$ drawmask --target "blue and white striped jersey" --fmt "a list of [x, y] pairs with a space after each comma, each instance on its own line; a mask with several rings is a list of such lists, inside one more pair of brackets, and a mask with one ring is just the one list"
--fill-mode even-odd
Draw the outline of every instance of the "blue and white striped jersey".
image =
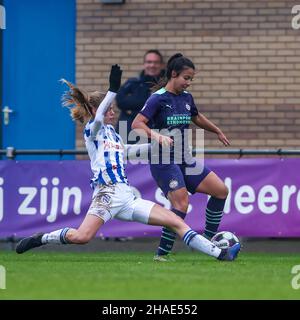
[[113, 101], [116, 95], [115, 92], [108, 91], [105, 97], [98, 108], [94, 119], [86, 124], [84, 132], [84, 137], [86, 146], [91, 162], [91, 168], [93, 173], [93, 177], [91, 180], [91, 186], [94, 188], [96, 184], [104, 184], [106, 185], [120, 183], [128, 183], [127, 177], [125, 173], [124, 167], [125, 152], [126, 154], [126, 159], [138, 159], [142, 160], [144, 156], [148, 157], [150, 144], [125, 145], [120, 135], [116, 133], [115, 129], [112, 125], [104, 123], [104, 115]]
[[117, 134], [113, 126], [109, 124], [108, 125], [102, 124], [95, 136], [92, 135], [91, 131], [91, 127], [94, 121], [90, 121], [85, 127], [84, 133], [85, 143], [91, 162], [91, 168], [93, 173], [93, 177], [90, 184], [95, 187], [95, 184], [106, 184], [106, 185], [118, 183], [128, 183], [124, 168], [124, 153], [125, 151], [123, 141], [119, 134]]

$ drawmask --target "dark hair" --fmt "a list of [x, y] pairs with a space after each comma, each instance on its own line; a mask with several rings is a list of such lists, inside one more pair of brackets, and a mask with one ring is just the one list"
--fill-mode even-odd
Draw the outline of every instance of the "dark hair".
[[171, 78], [172, 76], [172, 72], [175, 71], [177, 75], [177, 76], [184, 70], [188, 68], [191, 68], [195, 70], [195, 66], [191, 60], [185, 57], [180, 53], [177, 53], [172, 56], [168, 59], [165, 75], [160, 81], [158, 84], [153, 87], [152, 86], [152, 91], [154, 91], [158, 90], [166, 85]]
[[155, 49], [151, 49], [147, 51], [145, 52], [147, 53], [145, 53], [143, 58], [145, 62], [145, 60], [146, 56], [151, 53], [155, 54], [160, 57], [161, 63], [163, 63], [163, 56], [159, 50]]

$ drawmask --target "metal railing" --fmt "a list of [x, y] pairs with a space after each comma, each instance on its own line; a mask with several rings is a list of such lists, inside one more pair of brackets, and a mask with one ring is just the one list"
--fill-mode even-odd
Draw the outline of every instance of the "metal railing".
[[[239, 157], [250, 155], [264, 155], [269, 156], [273, 155], [278, 156], [300, 156], [300, 149], [284, 149], [280, 148], [278, 149], [217, 149], [205, 149], [203, 154], [210, 155], [236, 155]], [[87, 155], [87, 151], [84, 149], [51, 149], [47, 150], [37, 149], [16, 149], [12, 147], [9, 147], [5, 149], [0, 149], [0, 156], [4, 156], [8, 159], [13, 160], [16, 156], [21, 155], [55, 155], [61, 158], [66, 155]], [[203, 153], [203, 149], [196, 149], [192, 150], [197, 154]]]

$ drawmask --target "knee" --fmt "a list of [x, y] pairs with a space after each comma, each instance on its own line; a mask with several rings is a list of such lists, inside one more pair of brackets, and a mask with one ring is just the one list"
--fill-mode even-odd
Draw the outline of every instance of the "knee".
[[188, 208], [188, 204], [182, 204], [175, 206], [175, 210], [176, 209], [182, 212], [186, 213]]
[[176, 199], [176, 200], [172, 202], [172, 206], [176, 209], [182, 212], [185, 212], [186, 214], [188, 207], [189, 203], [188, 194], [187, 195], [183, 195], [177, 198]]
[[217, 192], [218, 193], [214, 196], [220, 199], [226, 199], [228, 195], [229, 191], [226, 185], [224, 183], [219, 189]]

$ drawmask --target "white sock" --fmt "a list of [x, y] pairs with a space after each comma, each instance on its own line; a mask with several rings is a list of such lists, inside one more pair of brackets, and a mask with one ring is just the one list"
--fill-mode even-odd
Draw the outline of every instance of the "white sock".
[[204, 253], [217, 258], [220, 254], [221, 253], [221, 249], [219, 248], [210, 241], [204, 237], [200, 235], [194, 231], [190, 229], [191, 230], [187, 231], [183, 238], [183, 241], [190, 247], [196, 250]]
[[64, 228], [48, 233], [46, 233], [43, 235], [41, 240], [43, 244], [51, 243], [52, 244], [66, 244], [68, 243], [65, 237], [66, 234], [69, 229], [70, 228]]

